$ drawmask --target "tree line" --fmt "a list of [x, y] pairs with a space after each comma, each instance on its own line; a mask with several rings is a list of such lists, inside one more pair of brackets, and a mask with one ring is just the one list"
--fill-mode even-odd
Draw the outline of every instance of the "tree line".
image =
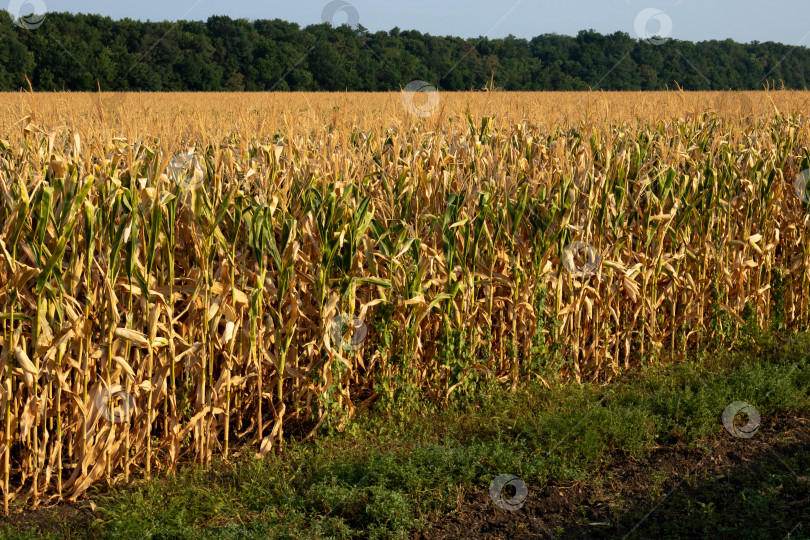
[[510, 36], [502, 39], [445, 37], [395, 28], [387, 32], [323, 24], [304, 27], [277, 19], [252, 21], [216, 16], [204, 21], [146, 22], [84, 14], [50, 13], [36, 30], [18, 26], [9, 13], [0, 10], [0, 90], [13, 91], [28, 87], [26, 76], [35, 90], [106, 91], [344, 91], [376, 91], [399, 90], [412, 80], [424, 80], [444, 91], [477, 90], [491, 84], [503, 90], [659, 90], [680, 87], [686, 90], [759, 89], [767, 84], [793, 89], [806, 89], [810, 75], [810, 48], [772, 42], [741, 44], [732, 40], [692, 42], [673, 39], [658, 45], [634, 38], [621, 31], [606, 36], [592, 30], [582, 31], [575, 37], [547, 33], [529, 40]]

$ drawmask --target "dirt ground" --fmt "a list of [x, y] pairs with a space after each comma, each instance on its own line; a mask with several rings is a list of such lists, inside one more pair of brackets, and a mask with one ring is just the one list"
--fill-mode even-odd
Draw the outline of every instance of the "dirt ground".
[[[765, 537], [788, 538], [810, 538], [810, 479], [786, 464], [791, 458], [803, 459], [807, 475], [807, 457], [810, 452], [810, 418], [783, 418], [765, 420], [754, 438], [740, 439], [727, 434], [707, 446], [711, 452], [679, 443], [656, 449], [647, 459], [639, 460], [616, 458], [609, 467], [600, 472], [601, 484], [547, 485], [539, 489], [530, 486], [525, 505], [517, 511], [501, 510], [494, 505], [487, 490], [479, 490], [465, 494], [454, 514], [435, 518], [432, 530], [419, 536], [424, 540], [435, 539], [623, 538], [632, 533], [631, 538], [715, 538], [717, 529], [694, 530], [702, 524], [685, 507], [717, 508], [720, 513], [739, 514], [715, 516], [716, 527], [729, 529], [724, 537], [743, 538], [747, 530], [756, 538], [759, 525]], [[787, 522], [762, 525], [762, 518], [744, 504], [728, 504], [761, 480], [760, 490], [776, 489], [780, 505], [789, 511]], [[796, 478], [793, 489], [768, 485], [773, 470], [780, 470], [786, 475]]]
[[82, 531], [87, 529], [88, 524], [97, 517], [89, 502], [85, 501], [72, 504], [64, 503], [53, 506], [42, 507], [21, 513], [13, 514], [7, 517], [0, 516], [0, 531], [7, 523], [16, 529], [24, 530], [36, 530], [40, 534], [61, 535], [68, 539], [74, 537], [73, 531]]

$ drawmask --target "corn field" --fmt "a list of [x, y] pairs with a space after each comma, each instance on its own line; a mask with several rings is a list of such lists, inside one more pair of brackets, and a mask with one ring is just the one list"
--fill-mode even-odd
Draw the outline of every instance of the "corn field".
[[170, 473], [181, 464], [249, 452], [261, 457], [280, 450], [284, 435], [311, 438], [327, 427], [342, 429], [360, 409], [375, 404], [393, 409], [417, 395], [442, 403], [485, 382], [514, 387], [525, 380], [610, 382], [627, 369], [668, 355], [735, 346], [745, 324], [791, 331], [810, 326], [809, 166], [807, 95], [799, 92], [736, 94], [493, 94], [443, 94], [433, 115], [410, 115], [397, 94], [112, 96], [23, 94], [4, 96], [0, 140], [0, 374], [2, 393], [0, 464], [5, 510], [82, 497], [90, 486]]

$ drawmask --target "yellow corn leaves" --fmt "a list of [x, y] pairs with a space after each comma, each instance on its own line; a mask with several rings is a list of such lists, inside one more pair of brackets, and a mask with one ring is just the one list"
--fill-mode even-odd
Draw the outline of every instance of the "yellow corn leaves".
[[[447, 96], [446, 122], [413, 123], [390, 97], [286, 96], [245, 124], [229, 125], [223, 118], [246, 118], [247, 96], [212, 103], [206, 95], [193, 98], [213, 111], [190, 127], [184, 104], [140, 106], [136, 97], [115, 128], [93, 124], [95, 116], [75, 118], [76, 132], [66, 129], [61, 112], [46, 99], [34, 127], [30, 117], [0, 136], [0, 367], [4, 445], [0, 449], [5, 504], [80, 497], [93, 483], [126, 481], [130, 474], [165, 473], [184, 461], [208, 462], [214, 455], [249, 446], [258, 458], [275, 451], [289, 423], [343, 426], [358, 408], [410, 386], [440, 401], [449, 399], [483, 377], [514, 385], [526, 379], [606, 380], [666, 349], [674, 353], [716, 341], [733, 346], [744, 314], [764, 325], [777, 308], [788, 328], [806, 327], [809, 319], [807, 207], [789, 183], [807, 162], [807, 140], [800, 119], [786, 117], [735, 125], [712, 116], [680, 120], [668, 97], [555, 96], [553, 108], [533, 95], [504, 94], [499, 103], [469, 95]], [[624, 111], [623, 118], [575, 121], [590, 110]], [[349, 101], [342, 123], [333, 110]]]

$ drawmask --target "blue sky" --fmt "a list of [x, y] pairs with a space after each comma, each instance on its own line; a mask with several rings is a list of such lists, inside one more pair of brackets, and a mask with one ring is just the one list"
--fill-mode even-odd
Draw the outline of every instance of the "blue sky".
[[[772, 2], [748, 0], [556, 0], [346, 0], [355, 8], [362, 25], [371, 30], [414, 29], [436, 35], [504, 37], [509, 34], [526, 38], [545, 33], [576, 34], [579, 30], [592, 28], [605, 34], [620, 30], [636, 37], [640, 13], [651, 8], [641, 18], [650, 34], [671, 22], [671, 38], [696, 41], [731, 38], [739, 42], [776, 41], [793, 45], [810, 45], [810, 0], [776, 0]], [[212, 15], [228, 15], [235, 18], [262, 19], [279, 18], [305, 25], [319, 23], [328, 0], [226, 0], [140, 0], [133, 2], [101, 0], [28, 0], [23, 12], [34, 12], [33, 6], [41, 2], [48, 11], [62, 11], [103, 14], [116, 18], [126, 17], [143, 20], [205, 19]], [[15, 5], [27, 0], [0, 0], [0, 4]], [[345, 12], [338, 12], [336, 23], [346, 21]], [[650, 19], [650, 14], [664, 13]]]

